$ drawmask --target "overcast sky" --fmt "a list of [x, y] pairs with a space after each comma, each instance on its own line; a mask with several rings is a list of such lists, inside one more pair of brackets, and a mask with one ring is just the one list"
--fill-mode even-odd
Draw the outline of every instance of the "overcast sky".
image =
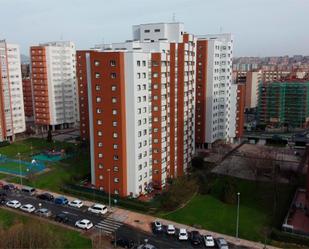
[[217, 33], [221, 31], [234, 33], [235, 40], [235, 56], [269, 56], [301, 54], [309, 56], [309, 0], [0, 0], [0, 14], [2, 22], [0, 28], [0, 39], [6, 38], [8, 42], [20, 44], [22, 53], [28, 54], [29, 46], [44, 42], [63, 39], [74, 41], [78, 49], [86, 49], [98, 43], [120, 42], [131, 38], [131, 25], [136, 24], [154, 22], [171, 22], [174, 13], [177, 21], [184, 22], [186, 31], [195, 34]]

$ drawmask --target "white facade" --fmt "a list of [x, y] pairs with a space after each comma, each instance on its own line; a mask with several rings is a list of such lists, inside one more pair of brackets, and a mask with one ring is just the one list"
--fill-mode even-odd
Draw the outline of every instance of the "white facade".
[[134, 25], [133, 28], [133, 39], [136, 40], [143, 42], [154, 42], [161, 41], [172, 42], [181, 43], [183, 40], [184, 28], [184, 24], [182, 23], [177, 22], [173, 22], [171, 23], [154, 23], [146, 24]]
[[234, 114], [230, 113], [236, 109], [230, 105], [236, 105], [236, 101], [231, 100], [232, 70], [233, 44], [233, 39], [231, 34], [219, 34], [217, 35], [208, 35], [198, 36], [198, 40], [207, 40], [208, 42], [207, 60], [208, 62], [206, 70], [207, 71], [206, 94], [206, 116], [205, 139], [206, 143], [211, 144], [217, 140], [231, 141], [233, 139], [235, 132], [235, 121]]
[[49, 110], [50, 120], [50, 125], [54, 126], [66, 124], [72, 127], [78, 126], [79, 121], [78, 100], [78, 96], [76, 76], [76, 51], [74, 43], [63, 41], [58, 42], [52, 42], [41, 44], [39, 45], [45, 47], [48, 83]]
[[0, 96], [3, 97], [3, 101], [5, 118], [5, 122], [6, 131], [4, 132], [0, 131], [0, 141], [2, 140], [9, 139], [14, 140], [15, 134], [21, 133], [26, 130], [25, 123], [24, 105], [23, 96], [22, 84], [21, 67], [19, 46], [14, 44], [6, 43], [4, 39], [3, 41], [0, 41], [0, 63], [1, 76], [0, 83], [3, 91]]

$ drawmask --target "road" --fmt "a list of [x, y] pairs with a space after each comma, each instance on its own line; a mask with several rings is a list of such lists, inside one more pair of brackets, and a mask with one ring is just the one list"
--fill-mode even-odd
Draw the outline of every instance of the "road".
[[[52, 202], [41, 200], [33, 196], [29, 196], [23, 193], [18, 192], [14, 192], [7, 191], [7, 200], [16, 200], [20, 201], [22, 205], [25, 204], [32, 204], [36, 209], [40, 207], [49, 209], [53, 215], [52, 217], [60, 213], [65, 213], [69, 217], [69, 221], [66, 225], [74, 227], [76, 221], [80, 219], [88, 219], [94, 224], [94, 228], [91, 229], [93, 233], [104, 234], [109, 235], [114, 237], [116, 235], [116, 239], [124, 238], [136, 241], [138, 244], [143, 243], [145, 239], [148, 239], [148, 243], [155, 245], [158, 248], [167, 249], [171, 249], [175, 248], [179, 249], [204, 248], [203, 246], [199, 247], [193, 247], [188, 241], [182, 242], [177, 240], [176, 236], [169, 236], [165, 234], [149, 234], [132, 228], [110, 217], [108, 214], [103, 216], [94, 214], [87, 211], [88, 207], [85, 206], [79, 209], [67, 206], [57, 205]], [[244, 248], [246, 247], [241, 247], [230, 245], [230, 248]]]

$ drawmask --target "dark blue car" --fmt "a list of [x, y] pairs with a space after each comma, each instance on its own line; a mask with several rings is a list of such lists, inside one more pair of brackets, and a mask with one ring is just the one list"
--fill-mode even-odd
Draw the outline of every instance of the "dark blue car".
[[67, 198], [63, 196], [58, 196], [60, 197], [55, 198], [55, 204], [62, 205], [67, 205], [68, 203], [68, 199]]

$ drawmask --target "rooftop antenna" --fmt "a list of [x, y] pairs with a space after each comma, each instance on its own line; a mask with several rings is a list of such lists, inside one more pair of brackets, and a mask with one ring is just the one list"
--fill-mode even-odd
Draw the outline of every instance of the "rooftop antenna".
[[176, 16], [174, 12], [172, 16], [172, 21], [175, 22], [176, 22]]
[[223, 29], [221, 25], [220, 27], [220, 33], [224, 32], [223, 31]]

